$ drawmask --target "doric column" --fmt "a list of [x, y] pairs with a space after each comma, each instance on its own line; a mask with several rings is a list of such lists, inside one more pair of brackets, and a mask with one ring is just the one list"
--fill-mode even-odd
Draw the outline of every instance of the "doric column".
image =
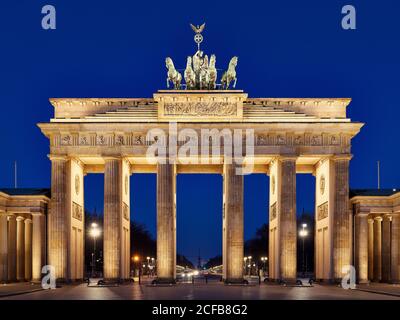
[[104, 191], [104, 275], [105, 279], [125, 279], [129, 278], [130, 249], [129, 224], [130, 219], [129, 200], [129, 185], [130, 165], [126, 160], [114, 157], [105, 158], [105, 169], [104, 180], [105, 184]]
[[120, 181], [121, 177], [120, 170], [120, 163], [119, 159], [109, 158], [105, 159], [104, 188], [104, 268], [104, 279], [120, 279], [120, 258], [121, 250], [119, 241], [120, 237], [121, 211], [120, 204], [120, 197], [121, 193], [120, 186]]
[[329, 158], [322, 158], [315, 166], [315, 273], [316, 279], [324, 281], [332, 281], [332, 246], [333, 215], [334, 209], [333, 201], [334, 173], [334, 161]]
[[157, 272], [158, 282], [166, 282], [168, 283], [175, 282], [176, 274], [176, 166], [173, 164], [158, 164], [157, 167]]
[[374, 277], [374, 219], [370, 218], [368, 220], [368, 278], [371, 282], [372, 281]]
[[8, 230], [7, 215], [4, 213], [0, 213], [0, 283], [4, 283], [7, 282], [8, 276]]
[[392, 234], [391, 245], [391, 282], [394, 283], [400, 283], [400, 213], [395, 213], [397, 214], [392, 215], [391, 236]]
[[31, 280], [32, 276], [32, 220], [30, 219], [25, 219], [25, 224], [24, 228], [25, 234], [24, 239], [25, 237], [25, 254], [24, 252], [25, 258], [25, 280], [27, 281]]
[[84, 235], [84, 223], [83, 172], [84, 166], [78, 159], [74, 158], [52, 155], [50, 158], [52, 162], [52, 178], [50, 211], [48, 215], [48, 250], [49, 264], [55, 267], [56, 274], [56, 278], [63, 281], [67, 281], [79, 279], [83, 279]]
[[382, 218], [377, 216], [374, 220], [374, 274], [373, 279], [377, 282], [381, 281], [382, 277], [382, 223]]
[[18, 215], [17, 220], [17, 280], [20, 281], [24, 281], [25, 279], [25, 259], [24, 261], [25, 255], [24, 257], [25, 251], [25, 227], [24, 218]]
[[235, 165], [231, 164], [224, 164], [224, 176], [223, 180], [224, 186], [224, 201], [223, 224], [223, 256], [224, 254], [223, 264], [224, 279], [226, 283], [243, 283], [243, 268], [244, 240], [243, 235], [244, 231], [243, 220], [243, 175], [237, 174]]
[[68, 186], [69, 182], [68, 167], [68, 159], [65, 157], [51, 157], [52, 165], [51, 190], [51, 198], [50, 211], [48, 215], [48, 251], [49, 264], [55, 267], [56, 279], [68, 280], [68, 235], [69, 231], [68, 206]]
[[296, 214], [296, 159], [292, 158], [288, 158], [286, 159], [282, 159], [281, 186], [281, 198], [280, 213], [281, 235], [280, 240], [281, 250], [280, 257], [281, 263], [280, 267], [281, 273], [281, 277], [285, 280], [294, 280], [297, 276], [297, 260], [296, 256], [297, 252], [297, 237]]
[[41, 272], [42, 268], [45, 264], [46, 245], [45, 232], [45, 218], [44, 214], [40, 213], [34, 213], [32, 216], [33, 225], [32, 240], [32, 280], [36, 282], [41, 281], [41, 276], [42, 278]]
[[351, 232], [350, 227], [349, 204], [349, 163], [350, 157], [346, 156], [342, 157], [338, 156], [334, 158], [334, 172], [333, 209], [333, 277], [335, 281], [341, 281], [347, 270], [344, 268], [351, 265], [351, 244], [350, 239]]
[[355, 226], [356, 231], [355, 232], [355, 259], [357, 274], [357, 281], [360, 283], [364, 283], [368, 282], [368, 214], [364, 213], [357, 213], [356, 217]]
[[16, 216], [14, 215], [9, 215], [8, 218], [8, 282], [15, 282], [16, 280], [16, 271], [17, 257], [16, 253], [17, 245], [17, 241], [16, 237], [17, 233], [17, 227]]
[[296, 247], [297, 243], [296, 210], [296, 157], [282, 157], [274, 160], [270, 165], [270, 257], [269, 262], [270, 270], [274, 270], [270, 277], [273, 279], [281, 279], [287, 281], [292, 281], [296, 279], [297, 273]]
[[382, 282], [389, 282], [390, 280], [391, 255], [391, 219], [389, 215], [385, 215], [383, 218], [382, 227], [382, 278]]

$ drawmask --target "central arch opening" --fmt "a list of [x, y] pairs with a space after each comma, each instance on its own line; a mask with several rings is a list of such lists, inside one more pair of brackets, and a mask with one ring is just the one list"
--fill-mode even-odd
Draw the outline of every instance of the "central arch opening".
[[268, 275], [268, 258], [269, 226], [269, 212], [268, 208], [269, 200], [269, 176], [265, 173], [249, 174], [244, 177], [244, 259], [244, 275], [248, 281], [259, 275], [264, 276]]
[[315, 264], [314, 260], [315, 252], [315, 177], [310, 174], [296, 174], [296, 185], [297, 193], [296, 191], [297, 225], [298, 232], [297, 235], [297, 273], [300, 278], [314, 278]]
[[223, 180], [221, 174], [177, 174], [177, 188], [176, 192], [177, 200], [177, 251], [178, 255], [177, 262], [177, 276], [178, 280], [184, 280], [185, 274], [184, 267], [196, 269], [213, 267], [222, 264], [222, 184]]

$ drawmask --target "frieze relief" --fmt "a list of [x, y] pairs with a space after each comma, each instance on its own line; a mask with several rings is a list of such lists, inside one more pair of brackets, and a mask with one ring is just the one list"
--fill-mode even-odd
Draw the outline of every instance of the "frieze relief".
[[318, 221], [323, 219], [327, 217], [328, 217], [328, 202], [325, 202], [317, 207], [317, 219]]
[[[145, 146], [151, 145], [157, 141], [156, 137], [152, 141], [148, 141], [145, 133], [116, 133], [112, 134], [108, 133], [81, 133], [77, 134], [67, 133], [53, 135], [52, 141], [52, 146], [107, 146]], [[350, 137], [345, 135], [319, 134], [314, 134], [306, 133], [302, 134], [282, 133], [255, 133], [255, 146], [331, 146], [335, 147], [340, 146], [344, 148], [350, 147]], [[186, 141], [178, 141], [178, 144], [184, 144]], [[202, 136], [198, 129], [198, 137]], [[245, 135], [242, 141], [246, 141]]]
[[117, 135], [115, 138], [115, 144], [118, 145], [124, 145], [125, 143], [125, 137], [122, 135]]
[[277, 203], [276, 202], [270, 206], [270, 221], [274, 220], [275, 219], [277, 215], [277, 211], [276, 206]]
[[83, 215], [83, 207], [80, 205], [74, 202], [72, 204], [72, 217], [80, 221], [82, 221]]
[[81, 147], [90, 146], [140, 146], [149, 145], [153, 144], [156, 140], [151, 141], [147, 141], [145, 134], [117, 134], [113, 135], [107, 134], [87, 134], [83, 133], [75, 136], [71, 134], [65, 134], [57, 135], [53, 136], [52, 140], [52, 146], [83, 146]]
[[71, 135], [61, 135], [61, 144], [64, 145], [72, 145], [72, 139]]
[[227, 102], [213, 102], [215, 101], [207, 102], [187, 102], [165, 103], [164, 106], [164, 115], [167, 116], [230, 116], [237, 115], [237, 105], [233, 103]]
[[123, 204], [123, 215], [124, 219], [129, 220], [129, 215], [130, 215], [129, 211], [129, 207], [124, 201]]
[[256, 145], [261, 146], [285, 145], [294, 146], [336, 146], [340, 145], [340, 135], [330, 135], [326, 137], [322, 134], [313, 134], [311, 135], [307, 133], [303, 134], [294, 134], [296, 135], [288, 134], [265, 134], [261, 133], [256, 135]]

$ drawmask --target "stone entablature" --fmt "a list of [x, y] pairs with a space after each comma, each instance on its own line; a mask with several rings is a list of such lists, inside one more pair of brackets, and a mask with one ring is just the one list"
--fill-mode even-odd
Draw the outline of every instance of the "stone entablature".
[[[343, 274], [343, 267], [351, 263], [351, 233], [348, 197], [348, 167], [351, 156], [351, 141], [364, 124], [352, 122], [346, 116], [346, 108], [351, 99], [321, 99], [271, 98], [249, 99], [242, 90], [220, 91], [163, 90], [155, 93], [153, 99], [52, 99], [56, 116], [48, 123], [37, 124], [50, 141], [50, 158], [52, 162], [52, 214], [49, 218], [49, 261], [56, 266], [57, 278], [79, 279], [83, 270], [70, 268], [80, 264], [80, 251], [68, 250], [75, 247], [69, 238], [58, 239], [59, 230], [65, 230], [67, 235], [78, 231], [77, 243], [83, 241], [80, 225], [76, 223], [78, 215], [71, 212], [72, 201], [83, 206], [83, 196], [77, 202], [71, 198], [75, 193], [74, 179], [78, 173], [83, 184], [83, 175], [90, 173], [104, 173], [105, 180], [104, 275], [110, 279], [125, 278], [128, 273], [129, 247], [127, 234], [129, 230], [129, 198], [123, 190], [129, 187], [128, 175], [138, 172], [157, 172], [157, 221], [157, 263], [158, 279], [171, 282], [175, 280], [176, 253], [176, 175], [182, 173], [221, 173], [224, 177], [223, 250], [224, 280], [239, 282], [243, 280], [243, 176], [236, 173], [236, 169], [230, 161], [240, 159], [245, 164], [254, 164], [250, 172], [270, 174], [270, 245], [269, 262], [272, 279], [285, 279], [291, 281], [296, 278], [296, 173], [313, 173], [319, 182], [323, 176], [327, 187], [316, 186], [316, 193], [321, 192], [317, 205], [322, 205], [318, 226], [322, 233], [316, 242], [322, 247], [319, 279], [340, 279]], [[173, 157], [169, 163], [154, 162], [155, 155], [148, 156], [149, 146], [165, 147], [164, 141], [171, 143], [168, 147], [173, 150], [175, 146], [186, 145], [189, 132], [197, 138], [189, 141], [197, 145], [196, 154], [189, 154], [196, 162], [181, 162]], [[232, 136], [241, 142], [239, 153], [225, 153], [226, 142], [232, 146]], [[75, 229], [68, 229], [68, 221], [75, 223]], [[215, 146], [220, 149], [216, 156], [211, 152]], [[82, 164], [78, 168], [74, 163], [76, 159]]]
[[41, 195], [10, 195], [0, 191], [0, 213], [5, 213], [9, 212], [12, 213], [26, 213], [24, 214], [39, 213], [46, 214], [48, 206], [50, 200], [47, 196]]
[[243, 102], [248, 96], [241, 91], [228, 91], [224, 90], [212, 91], [206, 93], [202, 93], [197, 90], [175, 91], [167, 91], [160, 91], [154, 95], [154, 99], [158, 104], [158, 120], [198, 122], [200, 121], [209, 122], [217, 122], [229, 120], [232, 121], [241, 121], [243, 117]]
[[244, 101], [244, 107], [269, 107], [282, 108], [288, 111], [305, 114], [310, 116], [314, 116], [320, 119], [347, 119], [346, 110], [347, 106], [350, 104], [351, 100], [350, 98], [299, 98], [249, 98]]
[[48, 101], [53, 105], [55, 111], [54, 118], [82, 118], [86, 116], [94, 115], [98, 113], [111, 111], [126, 107], [136, 107], [154, 105], [155, 101], [151, 98], [52, 98]]
[[394, 190], [392, 195], [383, 196], [381, 195], [370, 195], [368, 196], [358, 195], [351, 198], [351, 203], [353, 206], [355, 214], [361, 213], [376, 214], [387, 214], [394, 213], [400, 215], [400, 191]]
[[49, 194], [49, 190], [41, 189], [0, 189], [0, 283], [4, 283], [20, 281], [40, 281], [42, 268], [46, 263], [46, 218], [50, 201]]
[[351, 100], [347, 98], [248, 98], [246, 93], [241, 90], [206, 91], [196, 90], [160, 90], [151, 98], [54, 98], [50, 100], [55, 109], [55, 115], [51, 122], [109, 122], [112, 118], [116, 121], [135, 122], [166, 122], [171, 120], [181, 122], [272, 122], [351, 122], [346, 116], [346, 109]]
[[381, 190], [353, 190], [350, 201], [355, 225], [354, 229], [355, 247], [355, 264], [357, 272], [357, 278], [359, 282], [367, 282], [371, 281], [378, 282], [400, 283], [400, 192], [398, 189], [386, 190]]
[[[245, 130], [249, 128], [254, 129], [255, 154], [295, 154], [302, 155], [311, 154], [315, 155], [340, 154], [348, 154], [351, 150], [351, 138], [359, 132], [362, 124], [354, 123], [331, 124], [325, 123], [315, 125], [311, 128], [308, 124], [299, 123], [294, 127], [288, 124], [267, 124], [211, 124], [206, 128], [210, 130], [215, 129], [219, 130], [226, 129], [234, 130], [239, 129]], [[114, 153], [129, 155], [135, 155], [143, 153], [148, 146], [154, 143], [154, 139], [148, 141], [147, 134], [154, 126], [154, 124], [129, 124], [115, 123], [108, 125], [94, 123], [82, 125], [70, 123], [45, 124], [43, 123], [38, 125], [49, 139], [52, 154], [102, 154], [112, 149]], [[177, 127], [178, 131], [185, 128], [190, 128], [196, 131], [201, 136], [201, 126], [197, 124], [184, 124], [178, 123]], [[169, 124], [160, 123], [157, 127], [163, 130], [168, 135]], [[187, 141], [178, 141], [179, 146]], [[202, 143], [199, 139], [199, 148]]]

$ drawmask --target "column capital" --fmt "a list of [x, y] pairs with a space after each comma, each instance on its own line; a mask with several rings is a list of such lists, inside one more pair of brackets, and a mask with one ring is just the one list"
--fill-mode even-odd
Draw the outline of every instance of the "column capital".
[[76, 162], [82, 169], [84, 169], [84, 165], [85, 166], [83, 162], [77, 157], [73, 156], [74, 157], [70, 157], [70, 160], [72, 160]]
[[296, 161], [298, 157], [297, 155], [283, 155], [279, 157], [279, 160], [282, 161]]
[[351, 154], [336, 154], [332, 156], [331, 159], [335, 161], [343, 160], [347, 160], [350, 161], [352, 159], [353, 155]]
[[270, 164], [272, 164], [276, 162], [277, 161], [296, 161], [298, 157], [298, 155], [292, 154], [288, 154], [286, 155], [277, 155], [271, 159]]
[[32, 219], [28, 218], [25, 219], [25, 224], [27, 224], [32, 223]]
[[322, 156], [317, 162], [315, 165], [315, 168], [318, 168], [319, 167], [327, 161], [331, 160], [332, 159], [332, 155], [325, 155], [327, 156]]
[[101, 158], [105, 161], [117, 161], [122, 160], [122, 157], [118, 156], [104, 156]]
[[16, 219], [18, 221], [23, 221], [26, 219], [22, 216], [17, 216]]
[[32, 218], [35, 216], [44, 216], [46, 215], [42, 212], [31, 212]]
[[368, 212], [359, 212], [354, 216], [362, 218], [368, 218], [368, 217], [370, 213]]
[[383, 220], [382, 216], [375, 216], [373, 219], [377, 221], [382, 221]]
[[69, 157], [65, 155], [57, 155], [49, 154], [48, 157], [51, 161], [68, 161], [69, 159]]

